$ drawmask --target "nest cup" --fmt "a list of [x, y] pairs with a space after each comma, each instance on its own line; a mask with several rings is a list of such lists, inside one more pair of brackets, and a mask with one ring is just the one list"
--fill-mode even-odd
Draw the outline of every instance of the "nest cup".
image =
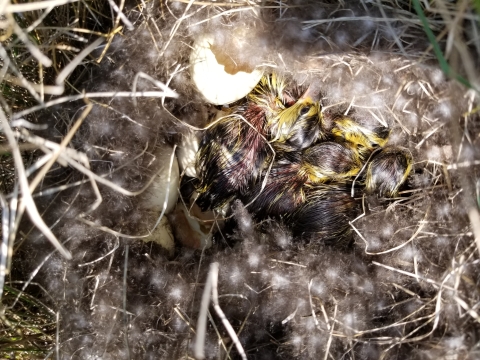
[[[478, 85], [477, 8], [466, 2], [435, 1], [426, 9], [421, 1], [405, 2], [233, 2], [217, 3], [171, 1], [130, 3], [93, 1], [61, 4], [53, 9], [42, 3], [6, 4], [1, 58], [4, 62], [2, 117], [3, 165], [7, 169], [2, 194], [3, 237], [2, 259], [4, 280], [2, 306], [4, 339], [23, 338], [0, 350], [1, 357], [30, 356], [36, 348], [44, 357], [101, 358], [338, 358], [363, 359], [478, 358], [478, 246], [478, 133]], [[385, 149], [402, 148], [413, 158], [413, 169], [404, 186], [391, 198], [354, 190], [353, 197], [359, 206], [359, 216], [345, 215], [353, 241], [347, 246], [328, 245], [314, 236], [302, 241], [298, 222], [278, 215], [258, 220], [247, 196], [219, 212], [201, 213], [194, 207], [197, 172], [195, 155], [208, 126], [240, 105], [263, 75], [274, 72], [290, 80], [292, 94], [311, 84], [319, 91], [321, 110], [327, 129], [344, 117], [371, 131], [380, 126], [391, 130]], [[56, 238], [66, 251], [63, 257], [51, 244]], [[312, 190], [306, 198], [324, 198]], [[13, 254], [11, 265], [6, 262], [9, 247]], [[22, 202], [28, 214], [20, 221]]]

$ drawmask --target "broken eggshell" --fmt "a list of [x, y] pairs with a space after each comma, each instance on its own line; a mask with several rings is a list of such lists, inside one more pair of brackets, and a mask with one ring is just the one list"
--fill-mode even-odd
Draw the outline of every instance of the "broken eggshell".
[[176, 156], [174, 155], [172, 166], [170, 170], [170, 165], [173, 149], [173, 148], [167, 145], [162, 145], [155, 148], [153, 155], [155, 156], [155, 160], [151, 166], [158, 165], [156, 174], [152, 183], [141, 196], [141, 205], [143, 209], [148, 210], [157, 211], [159, 216], [162, 210], [163, 211], [165, 200], [167, 197], [167, 205], [164, 213], [169, 213], [174, 208], [178, 198], [179, 170], [178, 162]]
[[178, 145], [176, 154], [177, 156], [179, 166], [181, 173], [193, 178], [197, 178], [197, 173], [195, 168], [196, 154], [198, 150], [201, 139], [202, 133], [193, 131], [189, 131], [182, 134], [182, 138], [179, 145]]
[[171, 226], [167, 218], [164, 216], [160, 221], [157, 227], [153, 230], [151, 234], [142, 240], [147, 243], [150, 242], [154, 242], [158, 244], [167, 251], [170, 258], [174, 255], [175, 245], [172, 231]]
[[230, 104], [246, 96], [256, 85], [260, 80], [264, 72], [256, 68], [252, 68], [247, 64], [240, 63], [232, 58], [228, 53], [229, 47], [239, 47], [237, 39], [241, 39], [241, 34], [232, 34], [232, 39], [227, 43], [222, 44], [215, 40], [213, 36], [208, 34], [202, 36], [195, 41], [190, 58], [192, 79], [198, 89], [207, 101], [213, 104], [218, 105]]
[[198, 249], [209, 248], [212, 244], [212, 228], [215, 224], [215, 214], [211, 211], [202, 212], [198, 206], [194, 203], [188, 209], [183, 202], [179, 202], [176, 208], [169, 216], [171, 223], [174, 224], [173, 230], [176, 240], [180, 242], [183, 246]]

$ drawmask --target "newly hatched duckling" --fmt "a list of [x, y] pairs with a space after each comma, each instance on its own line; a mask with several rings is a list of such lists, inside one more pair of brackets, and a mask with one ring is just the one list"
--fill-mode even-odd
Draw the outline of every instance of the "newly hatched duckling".
[[324, 136], [320, 133], [322, 122], [321, 110], [319, 102], [315, 100], [318, 95], [315, 88], [309, 87], [305, 91], [301, 88], [288, 84], [285, 78], [274, 73], [269, 76], [264, 76], [259, 83], [248, 96], [248, 100], [256, 104], [264, 110], [266, 119], [266, 136], [272, 144], [281, 151], [296, 151], [306, 148], [316, 141], [319, 135]]
[[[197, 153], [196, 167], [200, 183], [197, 189], [199, 193], [197, 203], [203, 211], [220, 207], [229, 201], [239, 192], [244, 192], [255, 182], [262, 171], [263, 165], [268, 153], [268, 147], [264, 137], [265, 131], [265, 117], [264, 110], [255, 104], [251, 103], [245, 106], [238, 107], [235, 112], [220, 120], [209, 129], [205, 131]], [[236, 113], [241, 113], [243, 118], [239, 117]]]
[[384, 147], [388, 140], [388, 137], [390, 132], [388, 128], [382, 127], [378, 127], [372, 130], [366, 128], [349, 118], [343, 117], [344, 118], [335, 119], [333, 126], [330, 132], [333, 136], [344, 140], [345, 141], [353, 145], [363, 160], [366, 160], [374, 149], [380, 147]]
[[282, 110], [296, 102], [297, 99], [292, 98], [291, 94], [286, 90], [287, 86], [286, 79], [282, 76], [272, 73], [273, 74], [263, 76], [255, 88], [247, 96], [248, 100], [263, 109], [267, 121], [270, 121], [278, 115]]
[[308, 147], [317, 139], [320, 129], [319, 105], [310, 98], [302, 98], [294, 103], [290, 94], [285, 91], [285, 81], [276, 75], [263, 77], [259, 84], [247, 98], [247, 103], [236, 107], [232, 110], [231, 114], [219, 120], [211, 127], [205, 131], [197, 155], [196, 167], [199, 178], [199, 185], [197, 189], [200, 195], [197, 201], [202, 210], [219, 208], [237, 196], [247, 193], [248, 188], [256, 184], [262, 171], [268, 166], [269, 154], [273, 155], [267, 141], [271, 143], [276, 150], [292, 151]]
[[271, 120], [269, 128], [269, 137], [274, 148], [284, 152], [288, 152], [302, 150], [307, 148], [320, 138], [324, 138], [324, 134], [322, 131], [322, 117], [319, 103], [309, 97], [305, 97], [298, 100], [295, 104], [279, 113], [276, 117]]
[[406, 180], [412, 168], [412, 155], [408, 149], [396, 147], [386, 147], [379, 152], [371, 161], [368, 165], [366, 174], [365, 187], [367, 193], [376, 193], [382, 197], [396, 197], [399, 189]]
[[328, 141], [316, 144], [307, 149], [303, 152], [302, 163], [302, 169], [308, 177], [310, 183], [315, 184], [329, 182], [340, 182], [345, 181], [358, 174], [362, 167], [361, 158], [355, 148], [344, 142], [342, 143]]
[[[288, 153], [277, 153], [277, 159], [268, 174], [265, 170], [262, 179], [251, 190], [248, 194], [244, 195], [241, 199], [245, 205], [249, 204], [247, 208], [259, 218], [265, 218], [270, 216], [279, 217], [292, 213], [296, 209], [305, 202], [305, 197], [303, 187], [308, 178], [301, 173], [301, 152], [290, 152]], [[267, 176], [265, 186], [262, 191], [262, 183]]]
[[293, 231], [294, 236], [313, 238], [325, 241], [333, 241], [337, 242], [351, 237], [351, 229], [349, 222], [358, 215], [359, 205], [355, 199], [351, 197], [347, 187], [341, 185], [325, 184], [314, 186], [305, 191], [305, 201], [289, 218], [289, 223]]

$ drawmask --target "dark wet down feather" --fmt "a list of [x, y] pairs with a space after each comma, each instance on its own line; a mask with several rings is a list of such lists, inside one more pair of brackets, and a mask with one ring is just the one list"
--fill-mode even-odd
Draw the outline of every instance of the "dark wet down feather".
[[303, 205], [289, 217], [289, 222], [293, 230], [294, 235], [306, 238], [312, 238], [324, 241], [340, 241], [351, 237], [351, 227], [348, 222], [352, 220], [358, 215], [360, 207], [356, 199], [351, 197], [350, 193], [346, 187], [341, 185], [318, 185], [311, 188], [305, 192], [305, 201]]
[[396, 147], [386, 147], [379, 152], [371, 161], [368, 166], [366, 176], [365, 185], [367, 193], [376, 193], [381, 196], [388, 197], [393, 197], [397, 196], [399, 189], [406, 180], [411, 170], [413, 161], [411, 153], [408, 149]]

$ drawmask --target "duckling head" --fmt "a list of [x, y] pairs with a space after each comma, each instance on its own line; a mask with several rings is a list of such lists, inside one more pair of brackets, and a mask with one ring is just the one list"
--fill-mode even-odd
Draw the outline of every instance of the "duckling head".
[[272, 118], [278, 115], [278, 113], [286, 108], [285, 104], [289, 101], [287, 93], [285, 91], [287, 83], [284, 77], [273, 72], [272, 74], [263, 76], [257, 85], [247, 97], [248, 101], [260, 107], [264, 111], [266, 119]]
[[412, 168], [412, 155], [408, 149], [396, 147], [386, 147], [374, 157], [368, 166], [366, 176], [365, 187], [367, 193], [376, 193], [381, 196], [392, 197], [397, 196], [399, 188], [406, 180]]
[[277, 116], [267, 123], [271, 138], [271, 142], [279, 149], [283, 151], [296, 151], [305, 149], [312, 145], [319, 137], [323, 137], [322, 132], [322, 119], [321, 108], [319, 102], [313, 100], [309, 97], [298, 100], [294, 105], [280, 112]]

